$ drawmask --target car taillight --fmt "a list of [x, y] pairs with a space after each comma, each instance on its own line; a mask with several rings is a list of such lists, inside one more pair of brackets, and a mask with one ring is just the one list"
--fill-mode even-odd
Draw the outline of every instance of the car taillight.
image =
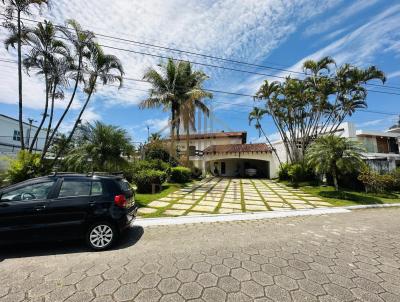
[[116, 195], [114, 198], [114, 202], [116, 206], [121, 207], [126, 207], [127, 201], [126, 197], [124, 197], [126, 196], [122, 194], [120, 195]]

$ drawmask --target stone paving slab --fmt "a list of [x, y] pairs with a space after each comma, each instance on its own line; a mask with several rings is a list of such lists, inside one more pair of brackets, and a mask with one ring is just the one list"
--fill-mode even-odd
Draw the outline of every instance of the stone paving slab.
[[161, 215], [171, 215], [176, 216], [178, 212], [181, 215], [188, 215], [190, 211], [206, 213], [222, 213], [216, 209], [221, 207], [223, 212], [235, 212], [242, 211], [243, 205], [246, 212], [265, 210], [265, 211], [287, 209], [305, 209], [317, 207], [327, 207], [331, 205], [320, 198], [305, 193], [298, 189], [294, 189], [267, 179], [236, 179], [210, 178], [202, 181], [191, 186], [177, 191], [161, 199], [151, 202], [148, 206], [148, 210], [140, 210], [138, 214], [142, 215], [155, 213], [161, 211]]

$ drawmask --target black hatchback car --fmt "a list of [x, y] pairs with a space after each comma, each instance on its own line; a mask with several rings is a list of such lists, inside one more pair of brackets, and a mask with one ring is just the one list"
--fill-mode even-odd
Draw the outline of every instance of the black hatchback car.
[[128, 182], [121, 176], [94, 174], [87, 175], [83, 174], [61, 173], [32, 179], [4, 188], [0, 189], [0, 244], [5, 244], [23, 241], [41, 240], [58, 240], [85, 237], [88, 245], [95, 250], [104, 250], [113, 245], [121, 232], [129, 226], [136, 216], [137, 208], [134, 201], [134, 194]]

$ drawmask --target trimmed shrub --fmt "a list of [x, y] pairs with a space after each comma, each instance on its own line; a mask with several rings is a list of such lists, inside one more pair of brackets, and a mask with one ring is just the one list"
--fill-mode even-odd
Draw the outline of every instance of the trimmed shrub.
[[288, 169], [288, 175], [290, 179], [293, 184], [298, 185], [298, 183], [304, 179], [305, 173], [303, 166], [300, 164], [292, 164]]
[[188, 168], [180, 166], [176, 167], [173, 167], [171, 170], [171, 182], [178, 183], [185, 183], [189, 181], [191, 176], [191, 170]]
[[129, 165], [124, 171], [124, 175], [129, 182], [132, 182], [135, 175], [141, 171], [146, 170], [155, 170], [162, 171], [169, 175], [171, 166], [167, 163], [162, 161], [163, 160], [140, 160], [129, 164]]
[[387, 192], [391, 190], [395, 187], [396, 181], [394, 174], [380, 174], [375, 172], [368, 168], [364, 168], [360, 173], [358, 179], [364, 184], [366, 192], [382, 193]]
[[146, 169], [144, 170], [139, 171], [133, 175], [132, 179], [134, 183], [135, 183], [137, 187], [137, 191], [140, 193], [151, 193], [152, 191], [152, 186], [153, 184], [158, 185], [162, 185], [165, 181], [167, 177], [167, 176], [166, 172], [155, 170]]
[[40, 175], [41, 164], [40, 159], [40, 154], [32, 154], [25, 150], [26, 151], [20, 151], [17, 155], [16, 159], [10, 160], [10, 166], [7, 172], [7, 180], [12, 183], [17, 183]]

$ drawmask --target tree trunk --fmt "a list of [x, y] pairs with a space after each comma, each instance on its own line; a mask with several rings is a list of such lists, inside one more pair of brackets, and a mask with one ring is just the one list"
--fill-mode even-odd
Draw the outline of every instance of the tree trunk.
[[260, 125], [260, 130], [263, 134], [267, 141], [270, 147], [276, 156], [278, 160], [280, 168], [281, 166], [282, 168], [282, 163], [278, 154], [276, 150], [273, 146], [271, 142], [265, 133], [262, 127]]
[[57, 83], [53, 83], [54, 86], [52, 91], [52, 95], [50, 111], [48, 127], [47, 129], [45, 142], [41, 157], [41, 160], [43, 160], [47, 151], [49, 143], [49, 137], [52, 124], [53, 117], [54, 111], [55, 92], [56, 91]]
[[19, 100], [18, 104], [19, 112], [19, 124], [20, 136], [21, 150], [25, 149], [24, 135], [23, 124], [23, 106], [22, 85], [22, 56], [21, 27], [21, 11], [18, 10], [18, 21], [17, 19], [18, 25], [18, 39], [17, 43], [18, 61], [18, 84]]
[[332, 175], [334, 183], [335, 190], [338, 191], [339, 189], [338, 183], [337, 174], [336, 168], [333, 168], [332, 171]]
[[48, 108], [49, 96], [49, 88], [47, 72], [45, 74], [45, 82], [46, 90], [45, 95], [46, 93], [45, 99], [46, 97], [45, 103], [45, 107], [42, 119], [40, 124], [38, 127], [37, 131], [36, 131], [31, 144], [29, 148], [29, 151], [31, 154], [35, 145], [36, 140], [37, 140], [44, 123], [47, 117]]
[[47, 146], [45, 146], [45, 149], [44, 154], [48, 152], [46, 151], [49, 149], [52, 142], [61, 124], [69, 110], [73, 102], [77, 89], [79, 82], [79, 80], [81, 73], [82, 57], [80, 57], [79, 60], [78, 68], [78, 72], [74, 88], [71, 97], [67, 106], [59, 120], [56, 125], [48, 141]]
[[186, 130], [186, 166], [189, 167], [190, 154], [189, 149], [189, 124]]
[[171, 123], [170, 140], [170, 157], [173, 157], [175, 154], [174, 146], [175, 132], [175, 109], [172, 105], [171, 118]]
[[[91, 88], [86, 101], [79, 114], [69, 135], [65, 144], [65, 145], [62, 146], [56, 155], [53, 161], [51, 166], [53, 167], [60, 156], [64, 151], [65, 147], [71, 142], [72, 138], [77, 127], [80, 122], [82, 116], [89, 102], [93, 92], [94, 88], [94, 86]], [[96, 80], [94, 80], [94, 83], [96, 83]]]

